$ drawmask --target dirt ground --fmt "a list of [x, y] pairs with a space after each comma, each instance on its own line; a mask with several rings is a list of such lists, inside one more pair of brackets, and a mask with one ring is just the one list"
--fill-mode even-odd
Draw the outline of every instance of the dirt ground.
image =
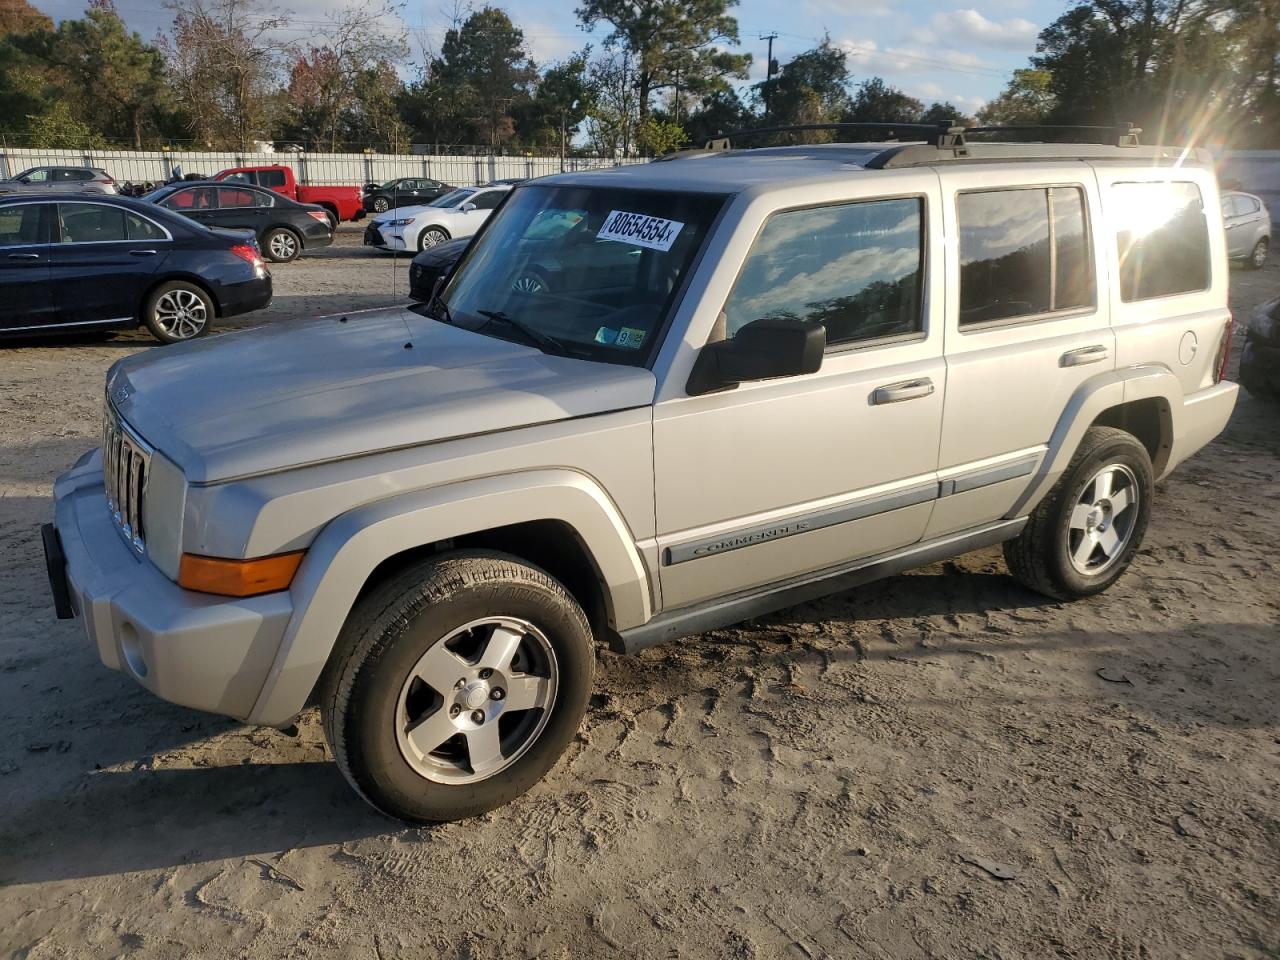
[[[1016, 587], [991, 549], [630, 659], [602, 653], [599, 688], [579, 739], [549, 777], [518, 802], [475, 821], [409, 830], [374, 815], [349, 789], [327, 756], [316, 716], [304, 716], [296, 738], [169, 706], [100, 664], [77, 623], [53, 619], [36, 529], [50, 514], [51, 479], [96, 441], [104, 370], [118, 357], [151, 345], [133, 334], [106, 342], [79, 340], [0, 346], [0, 854], [0, 957], [53, 957], [588, 958], [617, 956], [687, 958], [1280, 958], [1280, 410], [1243, 395], [1227, 433], [1160, 486], [1154, 519], [1133, 569], [1104, 597], [1067, 606]], [[361, 249], [354, 230], [334, 249], [276, 269], [276, 304], [242, 323], [387, 304], [393, 260]], [[1236, 315], [1280, 290], [1280, 267], [1232, 274]], [[401, 291], [408, 260], [395, 261]]]

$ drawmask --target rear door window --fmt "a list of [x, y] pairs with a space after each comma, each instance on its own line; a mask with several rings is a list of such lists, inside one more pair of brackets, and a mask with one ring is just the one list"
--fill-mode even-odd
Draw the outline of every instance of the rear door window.
[[286, 177], [284, 171], [278, 170], [266, 170], [258, 172], [258, 181], [259, 185], [269, 188], [275, 188], [285, 186], [286, 182]]
[[470, 200], [478, 210], [490, 210], [495, 208], [505, 194], [505, 191], [485, 191], [472, 196]]
[[177, 191], [161, 202], [161, 206], [175, 211], [186, 212], [215, 209], [217, 200], [216, 188], [210, 187], [199, 187]]
[[782, 212], [771, 216], [755, 241], [724, 308], [724, 335], [731, 339], [744, 325], [759, 319], [817, 320], [825, 325], [829, 346], [922, 332], [921, 293], [924, 250], [923, 200], [914, 197], [851, 203]]
[[1205, 290], [1210, 282], [1210, 253], [1207, 220], [1199, 187], [1191, 182], [1150, 181], [1113, 184], [1108, 199], [1108, 213], [1115, 226], [1122, 301], [1131, 302]]
[[125, 221], [125, 211], [121, 208], [98, 204], [74, 203], [58, 203], [58, 209], [62, 243], [97, 243], [126, 241], [128, 237]]

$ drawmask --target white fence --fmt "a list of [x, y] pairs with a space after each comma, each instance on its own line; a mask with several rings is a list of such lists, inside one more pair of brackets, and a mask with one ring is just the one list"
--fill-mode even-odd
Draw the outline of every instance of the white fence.
[[[561, 172], [559, 157], [534, 157], [295, 153], [214, 152], [0, 149], [0, 171], [6, 179], [30, 167], [49, 165], [101, 167], [119, 182], [164, 182], [171, 178], [176, 167], [185, 175], [196, 173], [210, 176], [226, 168], [275, 164], [291, 167], [298, 180], [304, 184], [359, 185], [402, 177], [419, 176], [457, 185], [477, 185], [499, 179], [536, 177]], [[643, 161], [633, 159], [567, 158], [564, 167], [569, 171], [604, 168]]]

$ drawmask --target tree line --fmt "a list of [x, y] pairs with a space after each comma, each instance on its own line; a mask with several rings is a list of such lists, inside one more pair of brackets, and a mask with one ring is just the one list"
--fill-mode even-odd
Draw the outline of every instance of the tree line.
[[[1280, 146], [1280, 0], [1083, 0], [1042, 31], [1028, 66], [1014, 73], [1006, 89], [970, 119], [949, 102], [922, 103], [879, 77], [854, 77], [845, 49], [828, 38], [794, 57], [759, 83], [746, 85], [751, 56], [740, 50], [734, 0], [690, 0], [640, 5], [630, 0], [579, 0], [577, 20], [603, 39], [552, 64], [535, 63], [522, 29], [497, 7], [458, 7], [438, 46], [425, 44], [415, 57], [394, 0], [381, 7], [353, 2], [320, 20], [293, 21], [260, 0], [166, 0], [173, 23], [150, 42], [128, 29], [110, 0], [90, 0], [83, 17], [54, 23], [24, 0], [0, 0], [0, 134], [9, 145], [84, 148], [113, 146], [248, 150], [257, 140], [329, 151], [372, 149], [399, 153], [420, 142], [441, 153], [472, 149], [503, 153], [556, 151], [612, 156], [657, 155], [739, 128], [861, 121], [1108, 125], [1127, 119], [1145, 128], [1147, 140], [1221, 142], [1237, 147]], [[810, 132], [774, 138], [776, 142], [821, 142], [833, 134]]]

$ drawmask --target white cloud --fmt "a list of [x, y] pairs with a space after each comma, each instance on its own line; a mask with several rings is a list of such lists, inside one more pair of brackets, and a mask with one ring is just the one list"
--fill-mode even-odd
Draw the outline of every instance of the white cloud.
[[989, 19], [975, 9], [969, 8], [935, 13], [930, 19], [928, 27], [916, 37], [927, 43], [941, 41], [1015, 50], [1030, 50], [1040, 30], [1034, 23], [1026, 19], [1017, 17], [1001, 21]]

